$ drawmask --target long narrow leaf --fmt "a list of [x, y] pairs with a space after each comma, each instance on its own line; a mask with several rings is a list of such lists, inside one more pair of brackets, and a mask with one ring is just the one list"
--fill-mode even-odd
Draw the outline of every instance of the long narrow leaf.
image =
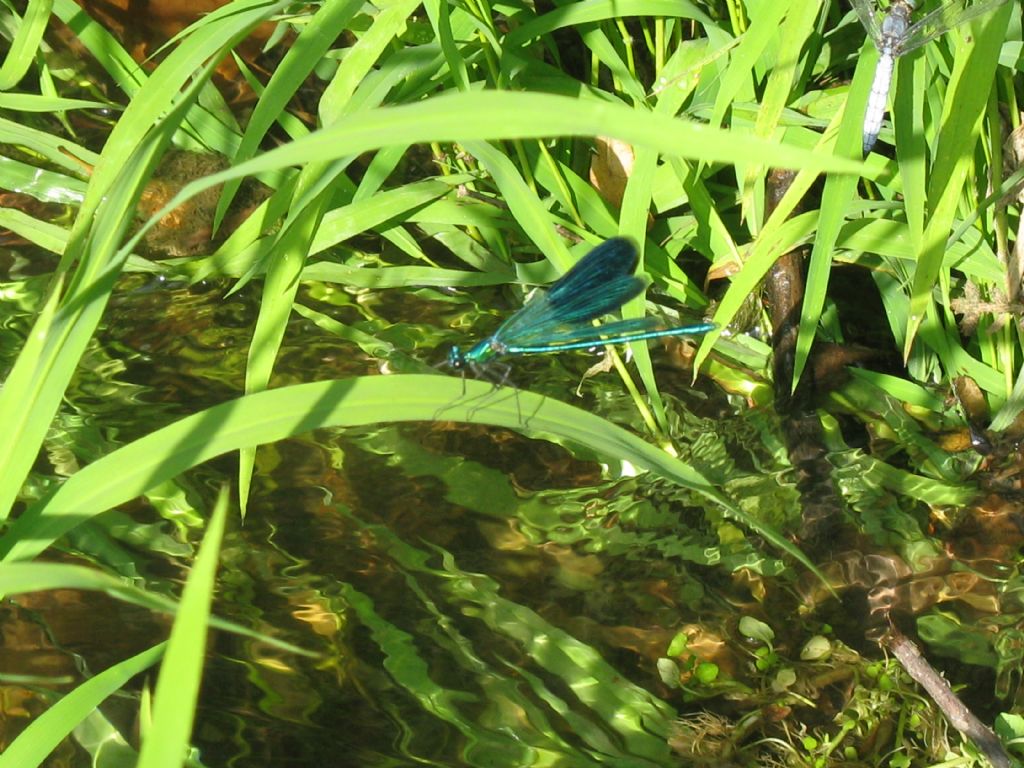
[[227, 515], [228, 497], [226, 487], [220, 493], [201, 547], [183, 591], [180, 608], [173, 627], [159, 675], [154, 699], [152, 728], [143, 738], [137, 768], [179, 768], [183, 765], [195, 715], [205, 654], [206, 637], [216, 572]]
[[993, 84], [1000, 44], [1004, 38], [1013, 3], [1006, 3], [987, 22], [968, 46], [965, 55], [958, 58], [950, 83], [938, 138], [939, 149], [929, 182], [928, 197], [933, 207], [923, 236], [922, 251], [913, 280], [909, 323], [903, 353], [908, 354], [917, 331], [924, 319], [941, 266], [944, 248], [952, 225], [955, 209], [972, 160], [970, 149], [976, 138], [988, 97], [988, 89], [977, 84]]
[[164, 653], [165, 644], [161, 643], [107, 669], [80, 685], [31, 722], [21, 734], [0, 753], [0, 768], [34, 768], [42, 765], [51, 752], [106, 699], [120, 689], [133, 677], [154, 665]]
[[[72, 229], [60, 268], [63, 272], [78, 263], [67, 294], [58, 308], [42, 354], [34, 357], [20, 356], [10, 377], [27, 384], [17, 387], [5, 386], [0, 392], [0, 421], [6, 425], [8, 438], [0, 442], [0, 518], [6, 517], [77, 365], [96, 327], [126, 254], [116, 250], [133, 218], [134, 207], [162, 151], [205, 80], [211, 75], [218, 54], [278, 6], [251, 0], [235, 3], [238, 12], [221, 28], [211, 25], [174, 50], [146, 82], [146, 97], [134, 100], [109, 138], [89, 184], [87, 194]], [[191, 79], [191, 87], [172, 109], [181, 87]]]
[[7, 91], [17, 85], [27, 72], [39, 50], [39, 46], [51, 12], [52, 0], [30, 0], [25, 15], [18, 26], [15, 37], [0, 68], [0, 91]]
[[[274, 72], [253, 112], [234, 158], [237, 163], [247, 159], [256, 153], [268, 130], [285, 108], [288, 102], [309, 73], [317, 64], [361, 6], [360, 0], [326, 3], [311, 18]], [[240, 180], [232, 180], [225, 183], [215, 216], [215, 226], [219, 225], [237, 190]]]
[[[794, 364], [792, 387], [795, 388], [806, 364], [824, 304], [832, 262], [832, 254], [856, 188], [857, 179], [848, 176], [830, 175], [826, 180], [822, 196], [818, 226], [809, 264], [803, 305], [801, 311], [800, 326]], [[864, 111], [866, 107], [877, 54], [872, 43], [867, 41], [866, 45], [875, 55], [861, 56], [844, 110], [836, 145], [839, 152], [851, 157], [860, 152], [862, 136]]]
[[0, 540], [0, 555], [5, 561], [34, 558], [61, 535], [85, 519], [142, 494], [147, 489], [209, 459], [244, 446], [271, 442], [325, 426], [350, 426], [384, 422], [454, 420], [519, 429], [527, 434], [564, 440], [655, 473], [720, 505], [727, 513], [817, 573], [803, 553], [772, 528], [751, 517], [729, 501], [695, 469], [602, 418], [578, 408], [527, 392], [494, 388], [487, 383], [440, 376], [402, 375], [310, 383], [253, 394], [194, 414], [123, 447], [70, 477], [53, 495], [27, 509]]

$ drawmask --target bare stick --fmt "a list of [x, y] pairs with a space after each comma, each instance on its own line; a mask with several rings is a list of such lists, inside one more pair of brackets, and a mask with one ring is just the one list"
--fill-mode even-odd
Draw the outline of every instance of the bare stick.
[[916, 645], [896, 629], [892, 627], [882, 642], [888, 647], [909, 675], [927, 692], [949, 721], [960, 733], [974, 742], [995, 768], [1011, 768], [1011, 761], [995, 734], [973, 714], [953, 692], [948, 683], [925, 659]]

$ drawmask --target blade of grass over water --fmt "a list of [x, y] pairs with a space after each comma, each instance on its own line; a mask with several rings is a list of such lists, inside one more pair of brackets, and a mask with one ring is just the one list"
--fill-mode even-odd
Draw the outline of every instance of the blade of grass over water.
[[20, 236], [29, 242], [55, 254], [62, 254], [67, 242], [67, 231], [62, 227], [39, 220], [13, 209], [0, 209], [0, 226]]
[[[343, 177], [349, 161], [340, 159], [308, 165], [299, 175], [288, 220], [273, 249], [275, 257], [269, 268], [246, 371], [246, 393], [260, 391], [268, 385], [299, 286], [299, 278], [325, 215], [336, 205], [336, 181]], [[282, 110], [299, 85], [346, 27], [363, 3], [351, 3], [326, 5], [305, 27], [271, 80], [257, 108], [267, 107], [265, 120], [259, 122], [255, 112], [236, 160], [253, 155], [274, 117]], [[382, 51], [404, 27], [404, 21], [414, 5], [407, 0], [380, 13], [336, 72], [328, 91], [339, 104], [347, 104], [357, 85], [365, 76]], [[255, 447], [240, 451], [239, 494], [241, 514], [245, 515], [255, 460]], [[217, 222], [221, 218], [234, 190], [227, 183], [218, 205]], [[336, 115], [321, 115], [328, 126], [349, 111], [343, 107]], [[300, 45], [304, 38], [316, 41], [316, 45]], [[276, 98], [271, 98], [271, 88], [282, 91]], [[365, 231], [370, 227], [360, 227], [357, 231]]]
[[22, 733], [0, 753], [0, 768], [32, 768], [46, 764], [47, 759], [57, 746], [97, 709], [99, 705], [122, 688], [134, 677], [155, 665], [163, 655], [167, 644], [161, 643], [119, 663], [113, 665], [80, 685], [32, 720]]
[[87, 186], [79, 180], [62, 174], [41, 170], [33, 166], [4, 158], [1, 164], [5, 184], [11, 188], [19, 190], [44, 202], [80, 204]]
[[[268, 385], [299, 287], [299, 279], [311, 244], [332, 196], [330, 182], [343, 172], [345, 163], [313, 164], [304, 169], [296, 183], [294, 199], [300, 202], [310, 187], [320, 190], [306, 205], [297, 204], [276, 243], [274, 258], [269, 267], [264, 284], [263, 296], [247, 359], [245, 391], [251, 393], [263, 390]], [[255, 446], [247, 446], [240, 451], [239, 477], [240, 513], [245, 516], [255, 458]]]
[[762, 163], [780, 167], [855, 174], [865, 170], [859, 161], [770, 142], [741, 132], [717, 129], [619, 105], [544, 94], [498, 92], [448, 94], [413, 104], [366, 109], [337, 125], [326, 127], [232, 168], [186, 186], [156, 215], [157, 219], [202, 190], [234, 178], [328, 158], [340, 158], [394, 145], [407, 145], [434, 142], [547, 137], [611, 135], [633, 144], [649, 146], [667, 155], [688, 157], [706, 162]]
[[164, 128], [125, 160], [123, 185], [118, 185], [96, 211], [95, 230], [91, 239], [83, 240], [83, 231], [73, 229], [63, 260], [69, 268], [72, 260], [80, 255], [81, 261], [50, 323], [34, 332], [44, 342], [38, 354], [31, 356], [20, 355], [10, 376], [11, 380], [25, 382], [22, 388], [5, 387], [0, 393], [0, 417], [10, 426], [11, 440], [0, 445], [0, 464], [7, 469], [0, 481], [0, 518], [6, 517], [55, 412], [76, 365], [95, 329], [110, 293], [120, 265], [112, 256], [130, 220], [130, 214], [152, 167], [153, 158], [169, 141], [174, 122], [167, 121]]
[[[50, 590], [72, 590], [101, 592], [117, 600], [157, 613], [177, 615], [178, 604], [166, 595], [141, 588], [103, 571], [90, 567], [44, 562], [9, 562], [0, 564], [0, 594], [9, 597]], [[292, 654], [314, 656], [311, 652], [293, 644], [215, 616], [210, 619], [210, 625], [218, 629], [236, 634]], [[79, 519], [84, 520], [91, 516], [85, 516]]]
[[227, 489], [223, 488], [218, 497], [201, 547], [184, 588], [178, 614], [175, 620], [162, 662], [154, 698], [151, 729], [143, 733], [138, 768], [179, 768], [184, 762], [195, 717], [204, 660], [209, 618], [221, 545], [227, 517], [228, 503]]
[[[159, 154], [166, 147], [202, 83], [212, 74], [214, 60], [277, 7], [258, 2], [238, 3], [237, 12], [221, 26], [211, 25], [174, 50], [145, 83], [147, 97], [134, 100], [110, 136], [92, 176], [61, 263], [60, 271], [75, 270], [54, 319], [41, 355], [18, 360], [10, 377], [31, 383], [19, 388], [5, 386], [0, 393], [0, 417], [7, 426], [9, 439], [0, 444], [0, 465], [5, 468], [0, 484], [0, 519], [6, 518], [76, 366], [97, 325], [127, 252], [117, 250], [133, 216], [132, 212]], [[183, 84], [192, 79], [191, 92], [172, 106]]]
[[28, 72], [38, 51], [52, 8], [52, 0], [30, 0], [23, 19], [17, 27], [17, 32], [0, 67], [0, 91], [7, 91], [16, 86]]
[[124, 502], [206, 460], [241, 447], [271, 442], [322, 427], [445, 419], [513, 428], [531, 435], [567, 441], [655, 473], [720, 505], [725, 512], [813, 571], [814, 567], [796, 547], [778, 533], [736, 507], [694, 469], [604, 419], [577, 408], [524, 391], [497, 389], [487, 383], [440, 376], [405, 375], [305, 384], [253, 394], [197, 413], [136, 441], [81, 469], [51, 496], [27, 510], [0, 540], [0, 555], [6, 561], [34, 558], [58, 537], [89, 517]]
[[[70, 175], [78, 177], [86, 166], [95, 165], [99, 158], [98, 154], [76, 143], [69, 142], [63, 138], [13, 120], [0, 118], [0, 137], [6, 142], [22, 146], [42, 155], [51, 164], [67, 170]], [[29, 106], [17, 104], [12, 104], [10, 108], [20, 111], [33, 111]], [[62, 106], [55, 103], [51, 109], [58, 109]], [[51, 195], [45, 195], [44, 199], [50, 199]], [[43, 99], [44, 103], [53, 100]], [[106, 106], [97, 103], [97, 107]]]

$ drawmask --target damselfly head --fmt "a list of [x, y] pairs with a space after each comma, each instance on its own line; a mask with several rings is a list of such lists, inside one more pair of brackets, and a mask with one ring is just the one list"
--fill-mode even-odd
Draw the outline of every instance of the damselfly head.
[[447, 366], [457, 371], [463, 371], [466, 365], [466, 360], [461, 348], [457, 345], [453, 345], [449, 351], [446, 362]]

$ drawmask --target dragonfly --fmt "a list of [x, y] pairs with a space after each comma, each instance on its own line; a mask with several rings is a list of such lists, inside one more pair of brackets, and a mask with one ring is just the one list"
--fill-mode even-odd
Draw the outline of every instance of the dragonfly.
[[886, 11], [874, 11], [873, 0], [851, 0], [853, 7], [880, 54], [864, 118], [863, 135], [863, 151], [865, 156], [870, 152], [877, 140], [886, 106], [896, 58], [917, 49], [957, 26], [990, 11], [1003, 4], [1007, 0], [982, 0], [965, 8], [960, 0], [949, 0], [911, 25], [910, 18], [915, 8], [913, 0], [892, 0]]
[[501, 358], [534, 354], [547, 354], [673, 336], [694, 336], [709, 332], [716, 327], [713, 323], [700, 323], [677, 327], [665, 327], [657, 318], [649, 317], [618, 320], [595, 326], [591, 322], [618, 309], [622, 304], [641, 293], [646, 286], [645, 281], [633, 274], [638, 262], [637, 250], [629, 239], [618, 237], [607, 240], [594, 248], [546, 291], [534, 294], [521, 309], [511, 316], [491, 335], [464, 351], [456, 345], [448, 352], [447, 365], [458, 372], [467, 370], [488, 379], [488, 368], [497, 365], [504, 371], [498, 381], [503, 383], [509, 369]]

